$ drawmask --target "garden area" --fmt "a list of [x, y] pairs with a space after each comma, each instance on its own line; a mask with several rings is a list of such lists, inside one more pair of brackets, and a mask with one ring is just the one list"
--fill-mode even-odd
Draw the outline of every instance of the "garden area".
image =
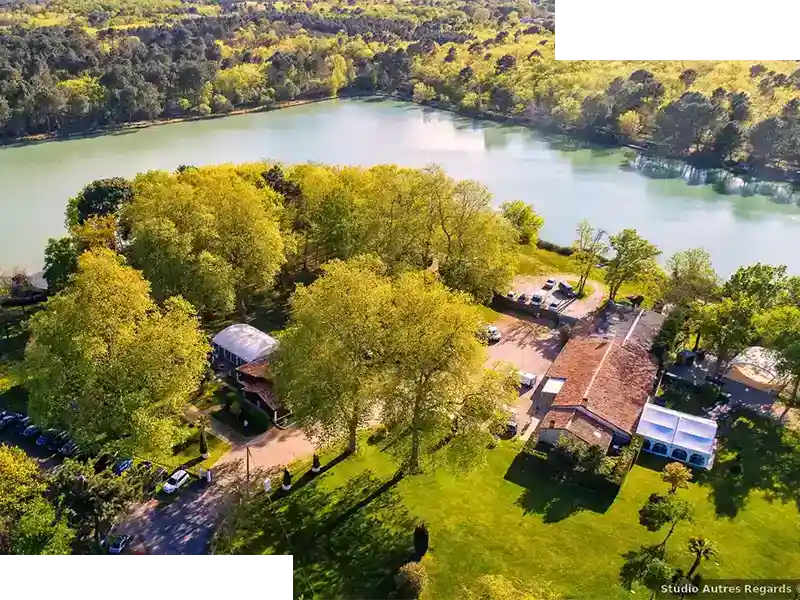
[[[308, 464], [292, 466], [295, 484], [290, 492], [275, 491], [271, 505], [263, 494], [239, 510], [217, 541], [217, 553], [289, 553], [294, 555], [296, 595], [310, 596], [311, 589], [340, 598], [389, 597], [395, 593], [395, 574], [414, 552], [414, 528], [424, 521], [430, 533], [430, 548], [422, 560], [429, 580], [423, 599], [468, 597], [483, 576], [501, 576], [517, 582], [523, 591], [545, 586], [563, 599], [630, 598], [630, 593], [619, 581], [626, 554], [663, 541], [666, 528], [654, 533], [639, 524], [639, 512], [652, 493], [667, 494], [669, 487], [660, 477], [665, 461], [643, 454], [615, 497], [606, 497], [571, 483], [554, 479], [525, 460], [517, 442], [500, 442], [484, 463], [467, 472], [454, 472], [442, 468], [414, 476], [396, 477], [397, 465], [382, 444], [364, 445], [360, 452], [324, 469], [336, 454], [322, 457], [323, 473], [311, 475]], [[699, 570], [703, 577], [776, 578], [800, 570], [800, 549], [793, 526], [797, 521], [800, 492], [800, 445], [769, 422], [740, 418], [724, 427], [726, 438], [713, 471], [699, 474], [678, 495], [693, 505], [693, 521], [679, 523], [666, 548], [671, 565], [688, 571], [695, 557], [686, 549], [690, 536], [701, 536], [713, 540], [719, 552], [714, 560], [704, 560]], [[633, 584], [639, 595], [650, 593]]]

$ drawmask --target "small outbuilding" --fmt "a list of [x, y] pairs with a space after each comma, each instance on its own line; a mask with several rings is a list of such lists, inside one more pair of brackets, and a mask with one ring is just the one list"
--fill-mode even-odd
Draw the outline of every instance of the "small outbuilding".
[[214, 360], [223, 359], [237, 366], [247, 364], [267, 356], [277, 347], [277, 340], [271, 336], [247, 324], [238, 323], [225, 328], [214, 336], [211, 343]]
[[644, 408], [637, 427], [636, 433], [644, 438], [642, 449], [650, 453], [666, 457], [698, 467], [709, 469], [713, 466], [716, 444], [717, 422], [712, 420], [669, 409], [649, 402]]

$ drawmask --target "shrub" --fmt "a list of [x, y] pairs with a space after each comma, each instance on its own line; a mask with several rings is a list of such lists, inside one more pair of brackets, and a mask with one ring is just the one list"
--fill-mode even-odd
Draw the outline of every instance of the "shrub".
[[572, 255], [574, 251], [571, 247], [566, 246], [562, 246], [548, 241], [539, 239], [537, 242], [537, 246], [538, 248], [557, 253], [568, 257]]
[[415, 527], [414, 536], [414, 544], [416, 556], [420, 559], [426, 554], [429, 546], [429, 533], [425, 524], [423, 523]]
[[385, 439], [388, 434], [388, 428], [382, 424], [375, 428], [369, 436], [367, 440], [369, 444], [376, 444], [380, 442]]
[[200, 454], [205, 457], [209, 454], [209, 450], [206, 432], [204, 428], [200, 433]]
[[396, 581], [399, 593], [401, 598], [410, 599], [418, 599], [428, 585], [428, 576], [425, 567], [421, 563], [413, 562], [409, 562], [400, 567], [396, 577]]

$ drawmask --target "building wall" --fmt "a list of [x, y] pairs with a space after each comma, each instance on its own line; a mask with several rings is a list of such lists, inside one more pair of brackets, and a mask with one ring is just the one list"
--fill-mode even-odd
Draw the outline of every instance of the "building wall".
[[554, 446], [557, 442], [561, 434], [565, 432], [565, 429], [553, 428], [543, 428], [540, 432], [539, 437], [539, 441], [547, 443]]

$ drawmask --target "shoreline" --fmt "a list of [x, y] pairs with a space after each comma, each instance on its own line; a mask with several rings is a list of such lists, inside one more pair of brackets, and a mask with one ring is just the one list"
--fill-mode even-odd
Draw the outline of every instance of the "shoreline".
[[[778, 195], [765, 194], [770, 201], [779, 204], [800, 206], [800, 196], [795, 193], [800, 184], [785, 171], [775, 168], [766, 168], [760, 173], [742, 163], [730, 164], [702, 164], [688, 157], [661, 155], [647, 141], [629, 140], [595, 139], [590, 132], [552, 125], [519, 115], [506, 115], [483, 110], [462, 110], [457, 107], [443, 105], [436, 101], [417, 102], [402, 93], [375, 93], [345, 92], [333, 96], [329, 95], [283, 101], [268, 105], [236, 109], [229, 112], [206, 115], [193, 115], [136, 122], [63, 135], [51, 134], [42, 134], [9, 140], [0, 140], [0, 149], [25, 147], [50, 142], [84, 139], [125, 133], [158, 126], [189, 122], [219, 119], [232, 116], [274, 111], [338, 99], [379, 98], [411, 103], [419, 106], [447, 112], [464, 118], [519, 126], [546, 134], [563, 136], [571, 140], [591, 146], [635, 152], [638, 158], [681, 164], [692, 169], [719, 174], [740, 180], [741, 185], [752, 183], [787, 187], [792, 189], [781, 191], [786, 198], [782, 198]], [[717, 190], [721, 194], [745, 197], [753, 194], [740, 194]], [[673, 175], [665, 178], [677, 178]], [[685, 180], [691, 185], [690, 179]]]

